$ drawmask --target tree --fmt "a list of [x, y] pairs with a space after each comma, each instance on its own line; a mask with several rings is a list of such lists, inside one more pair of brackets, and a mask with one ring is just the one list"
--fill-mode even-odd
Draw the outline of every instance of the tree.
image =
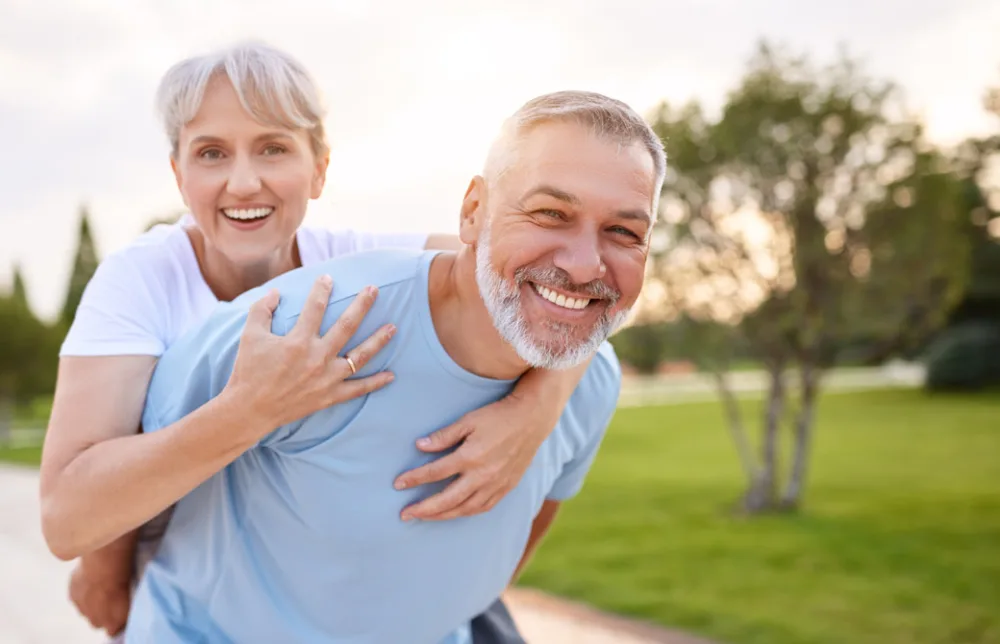
[[52, 358], [50, 349], [53, 345], [52, 333], [30, 310], [23, 296], [0, 293], [0, 335], [4, 340], [0, 345], [0, 445], [5, 444], [9, 438], [14, 409], [17, 402], [31, 396], [40, 387], [45, 387], [45, 381], [54, 382], [54, 371], [51, 367]]
[[[874, 338], [883, 346], [902, 347], [938, 327], [961, 294], [969, 246], [959, 200], [960, 183], [945, 159], [922, 140], [920, 126], [904, 117], [893, 86], [864, 78], [856, 63], [845, 57], [824, 70], [763, 44], [755, 54], [740, 85], [729, 95], [718, 119], [708, 119], [696, 103], [677, 109], [662, 104], [653, 125], [666, 144], [670, 168], [663, 190], [662, 224], [653, 243], [652, 275], [666, 295], [664, 314], [682, 314], [704, 324], [697, 330], [711, 360], [748, 478], [740, 508], [750, 513], [799, 507], [805, 489], [822, 373], [836, 363], [840, 347], [859, 336]], [[753, 346], [769, 377], [758, 456], [743, 433], [740, 409], [726, 387], [727, 358], [737, 341]], [[778, 463], [780, 429], [787, 421], [792, 425], [793, 455], [789, 471], [783, 476]]]
[[13, 273], [12, 288], [12, 292], [11, 297], [17, 302], [26, 307], [29, 306], [26, 289], [23, 276], [19, 265], [15, 265]]
[[80, 213], [80, 222], [77, 248], [64, 303], [59, 319], [60, 324], [67, 327], [71, 324], [87, 284], [97, 269], [99, 258], [92, 235], [89, 219], [89, 214], [86, 207], [82, 207]]

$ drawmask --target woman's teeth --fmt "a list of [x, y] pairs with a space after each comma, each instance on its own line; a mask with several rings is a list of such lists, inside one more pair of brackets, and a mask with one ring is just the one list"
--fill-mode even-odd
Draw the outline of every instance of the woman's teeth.
[[575, 310], [579, 310], [585, 308], [592, 300], [588, 298], [577, 298], [567, 297], [562, 294], [558, 294], [543, 286], [536, 284], [532, 284], [537, 293], [550, 302], [564, 308]]
[[253, 208], [245, 209], [231, 208], [223, 209], [224, 215], [232, 219], [241, 220], [251, 220], [263, 218], [271, 214], [274, 209], [269, 207], [264, 208]]

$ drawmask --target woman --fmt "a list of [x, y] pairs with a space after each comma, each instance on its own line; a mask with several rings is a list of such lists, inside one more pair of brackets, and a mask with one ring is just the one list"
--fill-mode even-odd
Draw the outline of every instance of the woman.
[[[303, 68], [284, 53], [262, 46], [250, 45], [184, 61], [167, 72], [157, 95], [171, 147], [171, 165], [190, 216], [176, 225], [156, 227], [127, 248], [106, 258], [89, 284], [62, 350], [53, 409], [42, 458], [41, 487], [44, 534], [53, 553], [64, 559], [83, 557], [71, 581], [71, 597], [94, 626], [115, 634], [125, 625], [131, 585], [156, 547], [173, 503], [240, 456], [230, 450], [212, 449], [211, 436], [242, 431], [238, 420], [249, 408], [260, 417], [291, 420], [380, 388], [391, 380], [391, 373], [343, 382], [332, 374], [342, 348], [315, 337], [306, 343], [294, 332], [279, 338], [264, 327], [245, 334], [237, 361], [253, 382], [228, 383], [222, 394], [168, 428], [149, 435], [137, 432], [149, 379], [158, 356], [179, 336], [204, 319], [212, 307], [289, 270], [344, 253], [385, 246], [445, 248], [459, 243], [451, 237], [368, 236], [301, 227], [308, 202], [322, 193], [329, 157], [317, 92]], [[417, 447], [438, 452], [461, 442], [456, 452], [401, 476], [396, 485], [408, 487], [459, 475], [443, 492], [401, 512], [417, 518], [442, 520], [486, 511], [515, 486], [554, 425], [584, 369], [569, 372], [530, 371], [508, 398], [470, 414]], [[386, 344], [393, 330], [386, 327], [367, 339], [351, 357], [358, 367]], [[355, 326], [372, 305], [375, 295], [357, 298], [340, 323]], [[315, 297], [328, 299], [332, 283], [320, 279], [313, 288]], [[260, 302], [273, 310], [276, 297]]]

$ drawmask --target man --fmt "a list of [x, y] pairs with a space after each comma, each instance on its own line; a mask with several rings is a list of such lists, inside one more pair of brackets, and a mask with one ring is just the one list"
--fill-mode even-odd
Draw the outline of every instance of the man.
[[[560, 502], [579, 491], [616, 407], [621, 373], [606, 338], [623, 322], [641, 289], [649, 239], [665, 164], [661, 143], [642, 119], [624, 104], [596, 94], [564, 91], [532, 100], [512, 117], [491, 150], [482, 176], [474, 177], [462, 203], [460, 235], [465, 247], [456, 254], [382, 252], [350, 256], [289, 273], [267, 284], [283, 295], [271, 319], [274, 333], [284, 334], [306, 316], [321, 318], [322, 334], [369, 283], [379, 287], [378, 300], [353, 336], [362, 339], [390, 320], [400, 326], [390, 345], [369, 360], [353, 340], [340, 362], [359, 377], [390, 369], [396, 380], [384, 389], [268, 431], [228, 467], [180, 501], [158, 553], [137, 590], [126, 633], [126, 642], [210, 642], [465, 643], [471, 641], [469, 620], [491, 605], [515, 576], [555, 517]], [[531, 367], [570, 368], [594, 358], [561, 419], [517, 487], [487, 513], [442, 523], [400, 521], [397, 509], [435, 490], [393, 490], [395, 476], [429, 459], [413, 445], [416, 438], [506, 394], [519, 376]], [[177, 343], [161, 358], [151, 384], [143, 426], [154, 432], [216, 396], [230, 379], [247, 316], [267, 316], [254, 302], [264, 293], [258, 289], [221, 308], [201, 329]], [[308, 301], [308, 289], [323, 272], [335, 276], [334, 292], [325, 308]]]

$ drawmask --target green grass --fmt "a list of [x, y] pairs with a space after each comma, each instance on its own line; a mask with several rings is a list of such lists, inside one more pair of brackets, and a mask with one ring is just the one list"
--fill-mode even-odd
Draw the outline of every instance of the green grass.
[[[601, 608], [696, 632], [732, 644], [915, 644], [1000, 642], [1000, 397], [932, 397], [913, 390], [827, 396], [821, 401], [812, 473], [805, 509], [801, 514], [740, 520], [726, 510], [742, 491], [741, 470], [716, 404], [698, 404], [620, 410], [581, 495], [567, 504], [520, 582], [588, 602]], [[756, 421], [761, 403], [745, 403]]]
[[36, 466], [40, 463], [41, 451], [41, 447], [31, 447], [13, 448], [0, 446], [0, 461], [5, 462], [32, 465]]

